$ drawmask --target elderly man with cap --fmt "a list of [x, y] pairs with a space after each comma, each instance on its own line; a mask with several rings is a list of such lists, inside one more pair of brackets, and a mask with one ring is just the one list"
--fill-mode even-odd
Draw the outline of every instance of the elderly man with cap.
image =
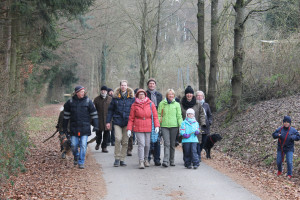
[[[87, 140], [91, 133], [90, 125], [91, 120], [93, 120], [93, 124], [94, 126], [93, 131], [99, 131], [98, 121], [98, 117], [96, 109], [92, 101], [86, 96], [85, 89], [83, 86], [76, 86], [73, 97], [67, 101], [64, 105], [64, 109], [63, 132], [67, 134], [67, 129], [68, 123], [70, 120], [70, 125], [71, 145], [74, 158], [74, 163], [75, 167], [78, 164], [79, 169], [84, 169], [85, 156], [87, 147]], [[78, 145], [80, 147], [80, 151], [78, 154]]]
[[[99, 131], [96, 131], [96, 141], [97, 145], [95, 147], [96, 150], [99, 150], [100, 143], [101, 144], [102, 152], [104, 153], [108, 153], [107, 146], [108, 139], [110, 130], [106, 128], [106, 117], [108, 112], [108, 108], [111, 102], [112, 98], [113, 97], [109, 96], [107, 90], [109, 89], [105, 86], [102, 86], [101, 88], [100, 95], [95, 98], [94, 100], [94, 104], [98, 113], [99, 129]], [[102, 138], [102, 131], [103, 133], [103, 141]], [[101, 143], [102, 140], [102, 145]]]

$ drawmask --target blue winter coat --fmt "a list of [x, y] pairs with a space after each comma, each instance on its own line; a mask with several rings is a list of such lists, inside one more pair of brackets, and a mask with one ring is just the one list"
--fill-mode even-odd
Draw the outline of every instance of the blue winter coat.
[[199, 123], [194, 119], [196, 118], [190, 119], [191, 118], [186, 118], [181, 124], [180, 131], [180, 135], [186, 134], [190, 134], [190, 137], [188, 138], [182, 138], [182, 143], [190, 143], [194, 142], [198, 143], [199, 142], [197, 136], [195, 135], [195, 131], [198, 131], [200, 134]]
[[112, 100], [109, 106], [106, 121], [106, 123], [110, 123], [112, 119], [114, 123], [114, 125], [119, 125], [117, 126], [123, 127], [127, 126], [127, 122], [128, 123], [131, 106], [134, 102], [135, 101], [134, 94], [133, 90], [131, 88], [127, 88], [127, 97], [125, 98], [122, 97], [120, 88], [117, 88], [114, 93], [113, 99]]
[[85, 135], [91, 135], [91, 120], [93, 120], [93, 125], [96, 130], [99, 129], [98, 121], [98, 117], [96, 109], [92, 101], [86, 96], [80, 99], [75, 95], [64, 104], [64, 112], [63, 129], [65, 133], [67, 132], [67, 128], [69, 120], [70, 120], [70, 134], [73, 136], [78, 136], [80, 132], [80, 136]]
[[[290, 128], [289, 133], [287, 137], [285, 142], [284, 142], [286, 135], [288, 131], [288, 128], [285, 128], [281, 126], [282, 127], [277, 128], [275, 132], [272, 135], [274, 139], [278, 138], [278, 145], [277, 150], [280, 151], [281, 151], [281, 143], [285, 143], [283, 145], [283, 152], [285, 152], [285, 153], [290, 151], [294, 152], [294, 141], [296, 141], [300, 140], [300, 135], [298, 131], [295, 128], [291, 127]], [[280, 138], [279, 135], [279, 134], [281, 134]]]

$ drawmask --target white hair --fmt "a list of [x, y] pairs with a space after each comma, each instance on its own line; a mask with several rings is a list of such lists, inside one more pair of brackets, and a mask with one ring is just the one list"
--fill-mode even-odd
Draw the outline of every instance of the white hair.
[[197, 93], [198, 94], [202, 95], [205, 100], [205, 93], [204, 95], [203, 91], [197, 91], [196, 94], [197, 97]]

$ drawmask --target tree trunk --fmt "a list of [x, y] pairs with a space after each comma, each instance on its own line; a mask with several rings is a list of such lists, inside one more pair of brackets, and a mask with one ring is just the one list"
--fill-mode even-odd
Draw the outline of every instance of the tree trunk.
[[208, 91], [207, 100], [210, 105], [211, 110], [214, 112], [216, 111], [216, 105], [215, 101], [216, 95], [216, 86], [217, 82], [216, 77], [217, 79], [218, 61], [218, 55], [219, 43], [218, 16], [218, 0], [212, 0], [211, 7], [211, 41], [210, 62], [210, 67], [209, 80]]
[[10, 80], [9, 85], [9, 89], [10, 93], [15, 92], [15, 87], [16, 75], [15, 77], [16, 71], [17, 51], [17, 36], [18, 38], [17, 29], [17, 20], [15, 19], [14, 18], [11, 22], [11, 49], [10, 60], [9, 77]]
[[101, 86], [106, 85], [106, 73], [107, 57], [107, 50], [108, 46], [107, 46], [106, 42], [104, 42], [102, 47], [101, 62]]
[[21, 64], [21, 43], [20, 45], [21, 39], [20, 37], [21, 33], [21, 20], [19, 17], [16, 22], [16, 30], [17, 34], [16, 43], [16, 49], [17, 53], [16, 58], [16, 63], [15, 80], [15, 89], [18, 95], [18, 98], [21, 98]]
[[142, 24], [141, 44], [141, 50], [140, 54], [141, 62], [140, 71], [140, 75], [139, 88], [144, 88], [145, 77], [146, 69], [146, 26], [147, 8], [147, 4], [146, 0], [144, 0], [144, 7], [142, 13]]
[[245, 8], [244, 1], [242, 0], [236, 0], [236, 3], [234, 7], [236, 14], [235, 18], [234, 33], [234, 56], [232, 62], [233, 60], [233, 75], [231, 80], [232, 88], [232, 92], [231, 113], [234, 114], [240, 110], [241, 99], [242, 95], [242, 83], [243, 75], [242, 70], [244, 58], [244, 49], [243, 45], [244, 29]]
[[205, 52], [204, 34], [204, 0], [198, 0], [198, 12], [197, 16], [198, 24], [198, 62], [197, 66], [198, 70], [199, 88], [201, 90], [205, 93], [206, 93], [206, 76], [205, 57]]

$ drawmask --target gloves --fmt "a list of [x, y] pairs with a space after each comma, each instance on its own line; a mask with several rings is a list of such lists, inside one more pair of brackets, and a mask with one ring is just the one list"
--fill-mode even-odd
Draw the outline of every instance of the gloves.
[[127, 132], [127, 136], [130, 137], [131, 135], [131, 131], [129, 129]]
[[195, 135], [198, 135], [199, 133], [198, 129], [196, 132], [195, 130]]
[[97, 127], [93, 127], [92, 133], [93, 132], [99, 131], [99, 128]]
[[185, 138], [189, 138], [191, 136], [188, 134], [183, 134], [184, 139]]
[[202, 125], [202, 128], [206, 128], [206, 125]]
[[155, 127], [155, 133], [158, 134], [159, 132], [159, 127]]

